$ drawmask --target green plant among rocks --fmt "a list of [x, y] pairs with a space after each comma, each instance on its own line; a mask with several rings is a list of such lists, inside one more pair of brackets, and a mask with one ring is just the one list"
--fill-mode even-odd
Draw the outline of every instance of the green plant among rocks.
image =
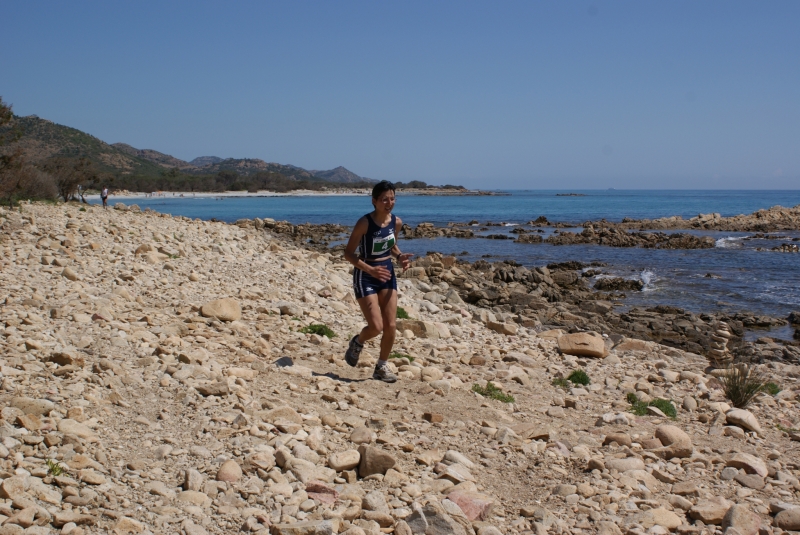
[[551, 384], [554, 386], [561, 388], [566, 389], [570, 388], [570, 382], [566, 379], [562, 377], [558, 377], [554, 378]]
[[570, 373], [570, 374], [566, 379], [576, 385], [589, 385], [591, 381], [589, 375], [585, 371], [581, 369], [577, 369]]
[[406, 310], [402, 307], [398, 306], [396, 312], [396, 318], [399, 319], [411, 319], [409, 315]]
[[800, 430], [799, 430], [795, 428], [791, 428], [784, 426], [779, 423], [777, 425], [776, 423], [776, 428], [780, 431], [789, 434], [793, 434], [800, 433]]
[[565, 389], [569, 389], [573, 385], [580, 385], [584, 386], [590, 384], [591, 381], [589, 375], [581, 368], [570, 373], [566, 378], [560, 377], [554, 378], [551, 384], [554, 386]]
[[416, 359], [412, 356], [407, 354], [397, 352], [393, 352], [389, 355], [388, 359], [400, 359], [404, 358], [408, 360], [410, 362], [412, 362]]
[[64, 468], [61, 464], [56, 461], [52, 459], [47, 459], [46, 464], [48, 468], [48, 474], [55, 477], [60, 476], [64, 472]]
[[301, 328], [299, 332], [306, 334], [315, 334], [320, 336], [324, 336], [330, 339], [336, 337], [335, 332], [327, 326], [323, 324], [312, 324]]
[[504, 403], [512, 403], [516, 400], [512, 395], [503, 393], [499, 388], [490, 381], [487, 381], [485, 388], [476, 383], [472, 387], [472, 391], [478, 393], [479, 395], [500, 401]]
[[773, 396], [774, 396], [781, 392], [782, 390], [779, 385], [773, 382], [769, 382], [764, 385], [764, 391]]
[[755, 367], [746, 364], [740, 363], [731, 365], [726, 368], [725, 372], [720, 378], [725, 395], [736, 408], [746, 408], [756, 395], [766, 389], [768, 383], [765, 374]]
[[627, 400], [631, 405], [630, 411], [637, 416], [644, 416], [648, 414], [647, 408], [651, 406], [658, 409], [667, 416], [672, 419], [677, 418], [677, 409], [671, 401], [661, 398], [656, 398], [649, 402], [644, 402], [639, 400], [634, 393], [629, 393], [626, 397]]

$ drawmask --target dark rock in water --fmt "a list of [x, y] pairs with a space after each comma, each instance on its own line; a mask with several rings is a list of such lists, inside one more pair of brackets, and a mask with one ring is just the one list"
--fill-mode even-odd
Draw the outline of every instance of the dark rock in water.
[[795, 330], [793, 336], [794, 339], [800, 340], [800, 328], [796, 329]]
[[661, 314], [665, 314], [682, 315], [686, 313], [684, 309], [667, 305], [659, 305], [648, 310], [648, 311]]
[[789, 314], [788, 318], [787, 318], [790, 324], [796, 325], [800, 325], [800, 312], [796, 311], [794, 311]]
[[583, 231], [577, 234], [565, 231], [548, 237], [545, 241], [553, 245], [595, 244], [613, 247], [636, 247], [666, 249], [695, 249], [712, 248], [716, 245], [714, 239], [707, 236], [699, 237], [684, 233], [677, 233], [669, 234], [661, 232], [630, 232], [616, 228], [601, 227], [597, 228], [587, 223]]
[[709, 273], [708, 273], [704, 275], [705, 278], [720, 279], [721, 279], [721, 276], [715, 274]]
[[543, 239], [541, 235], [535, 234], [521, 234], [517, 237], [516, 242], [521, 243], [542, 243]]
[[627, 290], [640, 291], [644, 288], [644, 284], [641, 280], [635, 279], [611, 278], [604, 278], [597, 281], [594, 286], [594, 289], [601, 291], [623, 291]]
[[548, 219], [544, 216], [539, 216], [538, 218], [529, 222], [528, 224], [533, 225], [549, 225], [549, 223]]
[[547, 265], [548, 270], [579, 270], [589, 266], [590, 265], [577, 261], [566, 261], [568, 262], [552, 263]]
[[493, 239], [508, 240], [515, 239], [511, 236], [503, 234], [489, 234], [491, 235], [482, 236], [478, 236], [488, 239]]

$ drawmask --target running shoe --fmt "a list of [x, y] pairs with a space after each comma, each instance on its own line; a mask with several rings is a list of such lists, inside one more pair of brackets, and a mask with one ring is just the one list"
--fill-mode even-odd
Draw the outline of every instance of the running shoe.
[[393, 383], [397, 381], [397, 377], [389, 368], [385, 361], [379, 361], [377, 366], [375, 368], [373, 375], [373, 379], [380, 380], [389, 383]]
[[355, 367], [359, 360], [361, 352], [364, 346], [358, 342], [358, 335], [355, 335], [351, 340], [349, 344], [348, 348], [345, 354], [345, 360], [350, 367]]

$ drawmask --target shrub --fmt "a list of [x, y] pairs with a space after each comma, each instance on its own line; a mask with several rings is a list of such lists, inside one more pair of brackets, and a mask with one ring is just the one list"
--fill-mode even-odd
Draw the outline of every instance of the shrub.
[[586, 385], [590, 384], [590, 378], [584, 370], [579, 369], [573, 371], [566, 379], [576, 385]]
[[336, 334], [330, 328], [323, 324], [312, 324], [300, 329], [300, 333], [310, 334], [314, 334], [331, 338], [336, 337]]
[[634, 393], [628, 393], [626, 397], [627, 400], [631, 405], [630, 411], [638, 416], [644, 416], [648, 414], [647, 407], [652, 406], [658, 409], [671, 419], [675, 419], [677, 416], [677, 410], [673, 403], [668, 400], [660, 398], [654, 399], [648, 403], [639, 400]]
[[399, 319], [411, 319], [406, 310], [402, 307], [398, 306], [396, 312], [396, 318]]
[[673, 419], [677, 417], [677, 412], [676, 408], [673, 403], [668, 400], [660, 398], [657, 398], [649, 403], [649, 405], [657, 408], [663, 412], [667, 416]]
[[562, 388], [567, 389], [571, 386], [568, 380], [562, 377], [557, 377], [555, 378], [554, 378], [551, 384], [554, 386]]
[[777, 384], [772, 382], [769, 382], [764, 385], [764, 390], [771, 395], [774, 396], [781, 392], [782, 390]]
[[388, 359], [399, 359], [404, 358], [408, 360], [409, 362], [413, 362], [415, 359], [414, 357], [407, 354], [405, 354], [397, 352], [393, 352], [389, 355]]
[[488, 397], [505, 403], [512, 403], [516, 400], [511, 394], [505, 394], [490, 381], [487, 381], [485, 388], [476, 383], [472, 387], [472, 391], [475, 392], [484, 397]]
[[738, 408], [746, 408], [755, 396], [760, 392], [764, 390], [767, 384], [765, 375], [757, 369], [746, 364], [728, 365], [724, 374], [720, 377], [726, 397], [730, 400], [733, 405]]

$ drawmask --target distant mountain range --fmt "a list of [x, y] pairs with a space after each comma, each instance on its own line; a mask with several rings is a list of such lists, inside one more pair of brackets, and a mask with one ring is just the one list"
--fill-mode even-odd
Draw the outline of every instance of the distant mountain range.
[[291, 165], [269, 163], [259, 159], [225, 159], [215, 156], [201, 156], [188, 162], [152, 149], [138, 149], [126, 143], [109, 144], [85, 132], [31, 115], [24, 117], [15, 116], [10, 127], [19, 127], [23, 133], [20, 143], [32, 163], [42, 163], [53, 157], [88, 158], [99, 172], [116, 176], [158, 176], [169, 170], [176, 169], [183, 173], [193, 175], [214, 175], [226, 171], [245, 177], [264, 172], [279, 174], [291, 180], [306, 180], [339, 183], [377, 182], [358, 175], [341, 166], [328, 171], [308, 170]]

